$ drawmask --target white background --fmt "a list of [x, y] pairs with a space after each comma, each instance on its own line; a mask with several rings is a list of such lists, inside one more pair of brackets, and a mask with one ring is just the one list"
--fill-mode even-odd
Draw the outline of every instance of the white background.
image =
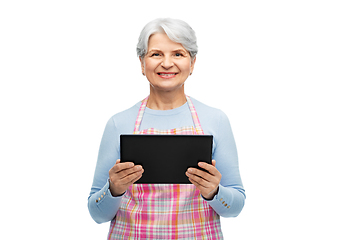
[[357, 1], [327, 1], [313, 0], [291, 1], [103, 1], [14, 1], [0, 2], [0, 36], [1, 172], [1, 239], [106, 239], [109, 223], [97, 225], [91, 218], [87, 209], [87, 198], [90, 191], [100, 141], [107, 120], [114, 114], [130, 107], [147, 95], [149, 90], [146, 78], [142, 76], [135, 49], [140, 31], [147, 22], [159, 17], [179, 18], [189, 23], [197, 33], [199, 50], [194, 73], [186, 82], [186, 93], [209, 105], [222, 109], [230, 119], [238, 148], [240, 169], [247, 196], [245, 207], [237, 218], [221, 219], [225, 239], [360, 239], [359, 177], [360, 143], [360, 86], [360, 17]]

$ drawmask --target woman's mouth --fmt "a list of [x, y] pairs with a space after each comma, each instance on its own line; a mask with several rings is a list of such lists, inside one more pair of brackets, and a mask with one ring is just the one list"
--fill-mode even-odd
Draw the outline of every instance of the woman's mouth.
[[160, 73], [156, 73], [162, 78], [166, 78], [166, 79], [175, 77], [178, 73], [172, 72], [158, 72]]

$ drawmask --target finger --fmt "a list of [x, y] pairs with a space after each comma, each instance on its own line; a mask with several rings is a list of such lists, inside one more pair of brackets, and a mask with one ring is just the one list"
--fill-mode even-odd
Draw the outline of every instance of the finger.
[[126, 169], [123, 170], [117, 173], [120, 179], [127, 177], [129, 175], [131, 175], [135, 173], [139, 172], [143, 169], [141, 165], [136, 165], [136, 166]]
[[212, 160], [212, 164], [211, 165], [207, 163], [203, 162], [199, 162], [198, 165], [200, 167], [208, 171], [211, 175], [216, 176], [218, 176], [219, 175], [219, 171], [217, 170], [215, 166], [216, 162], [215, 160]]
[[211, 174], [202, 170], [201, 170], [194, 168], [189, 168], [187, 172], [190, 174], [192, 174], [201, 178], [205, 180], [211, 182], [209, 181], [214, 181], [215, 176], [214, 176]]
[[120, 163], [116, 163], [113, 168], [115, 174], [116, 173], [121, 172], [121, 171], [132, 168], [133, 166], [134, 168], [134, 163], [132, 162], [126, 162], [122, 163], [118, 162]]
[[190, 182], [195, 183], [193, 182], [197, 183], [194, 185], [199, 186], [200, 186], [204, 188], [208, 188], [209, 186], [209, 181], [205, 180], [205, 179], [193, 174], [187, 172], [186, 174], [189, 178]]
[[145, 171], [141, 171], [143, 172], [136, 178], [132, 181], [131, 180], [132, 184], [139, 180], [142, 176], [142, 173]]
[[118, 159], [115, 164], [109, 171], [109, 176], [112, 175], [117, 174], [124, 170], [125, 169], [126, 169], [130, 168], [134, 166], [134, 163], [129, 162], [121, 163], [120, 162]]
[[121, 180], [125, 186], [125, 184], [131, 184], [136, 181], [141, 177], [143, 172], [144, 172], [143, 168], [142, 170], [128, 175], [122, 179]]
[[203, 191], [204, 187], [189, 177], [190, 178], [188, 178], [191, 183], [197, 188], [201, 191]]

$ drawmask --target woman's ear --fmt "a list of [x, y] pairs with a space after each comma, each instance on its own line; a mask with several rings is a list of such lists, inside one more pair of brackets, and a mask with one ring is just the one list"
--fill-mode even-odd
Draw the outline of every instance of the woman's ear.
[[141, 65], [142, 73], [145, 77], [145, 68], [143, 59], [140, 57], [139, 58]]
[[191, 69], [190, 74], [192, 74], [196, 60], [196, 55], [191, 61]]

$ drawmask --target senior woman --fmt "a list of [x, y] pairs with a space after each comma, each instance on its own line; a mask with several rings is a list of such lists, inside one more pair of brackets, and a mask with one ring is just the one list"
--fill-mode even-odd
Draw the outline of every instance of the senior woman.
[[[93, 219], [98, 223], [111, 221], [108, 239], [223, 239], [220, 224], [220, 217], [236, 217], [244, 207], [245, 195], [239, 171], [237, 152], [233, 135], [228, 118], [222, 111], [208, 106], [186, 95], [184, 91], [184, 83], [193, 72], [196, 59], [197, 47], [195, 34], [192, 28], [186, 23], [180, 20], [172, 19], [155, 19], [145, 26], [140, 35], [137, 50], [141, 65], [142, 73], [150, 83], [150, 92], [149, 96], [132, 107], [111, 117], [107, 124], [101, 141], [93, 183], [88, 201], [88, 208]], [[118, 158], [120, 151], [119, 134], [205, 134], [214, 135], [212, 164], [199, 163], [199, 167], [208, 171], [193, 168], [189, 168], [185, 173], [191, 184], [135, 184], [145, 170], [142, 166], [127, 162], [122, 162]]]

